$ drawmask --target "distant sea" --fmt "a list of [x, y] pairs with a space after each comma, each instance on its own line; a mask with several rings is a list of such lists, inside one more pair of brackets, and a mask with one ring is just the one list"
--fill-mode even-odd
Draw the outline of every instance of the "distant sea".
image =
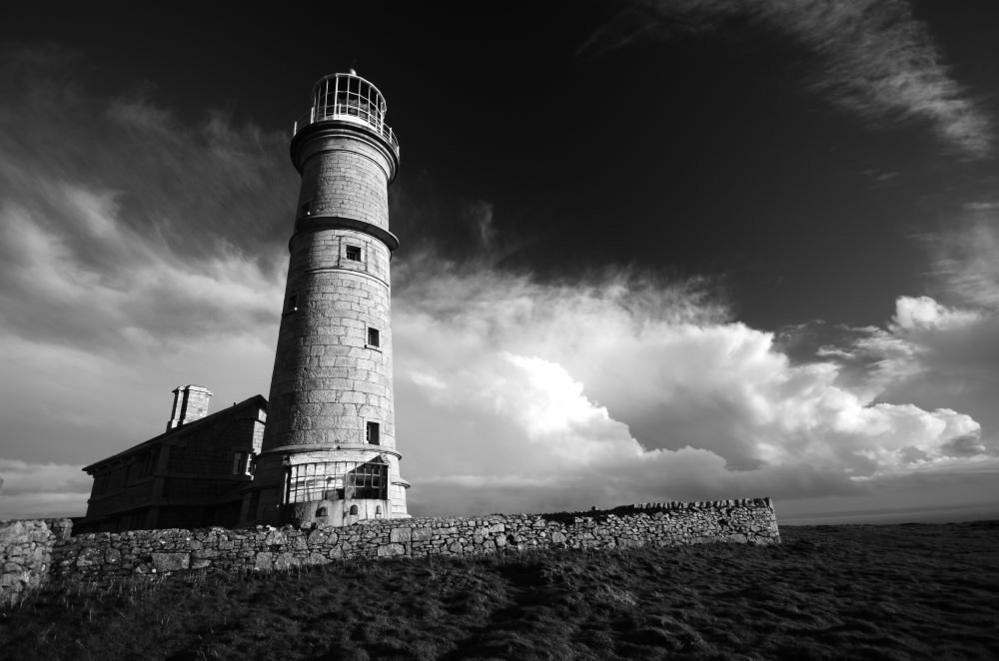
[[881, 509], [848, 510], [802, 513], [782, 515], [780, 509], [780, 502], [776, 501], [778, 524], [795, 525], [871, 524], [926, 523], [941, 523], [984, 520], [999, 520], [999, 503], [992, 502], [943, 506]]

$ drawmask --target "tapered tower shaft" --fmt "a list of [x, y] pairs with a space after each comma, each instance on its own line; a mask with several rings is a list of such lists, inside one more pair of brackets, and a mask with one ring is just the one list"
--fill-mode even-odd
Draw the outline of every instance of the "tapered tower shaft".
[[245, 521], [301, 523], [314, 520], [340, 526], [360, 519], [406, 517], [405, 481], [401, 478], [395, 440], [392, 369], [390, 257], [399, 242], [389, 230], [387, 188], [395, 175], [399, 160], [398, 142], [385, 121], [386, 103], [374, 85], [352, 73], [327, 76], [315, 84], [310, 114], [295, 126], [290, 155], [302, 178], [290, 248], [289, 271], [270, 392], [267, 425], [251, 491], [244, 502]]

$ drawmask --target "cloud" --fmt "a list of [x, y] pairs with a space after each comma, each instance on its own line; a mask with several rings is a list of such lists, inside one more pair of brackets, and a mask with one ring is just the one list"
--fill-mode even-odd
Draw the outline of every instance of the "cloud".
[[964, 329], [977, 323], [983, 318], [979, 312], [949, 308], [940, 304], [928, 296], [913, 297], [903, 296], [898, 299], [896, 305], [896, 313], [893, 319], [893, 326], [902, 332], [916, 332]]
[[285, 266], [288, 210], [294, 205], [294, 171], [286, 164], [286, 135], [240, 124], [213, 110], [193, 126], [180, 122], [169, 109], [157, 106], [138, 90], [109, 99], [89, 93], [85, 66], [76, 55], [53, 47], [4, 51], [0, 66], [3, 72], [0, 144], [0, 319], [3, 329], [29, 339], [81, 343], [120, 350], [198, 337], [255, 333], [258, 326], [275, 322]]
[[913, 375], [958, 376], [971, 379], [979, 367], [989, 371], [999, 367], [999, 347], [994, 339], [999, 328], [999, 316], [987, 310], [972, 310], [944, 306], [928, 296], [915, 297], [901, 296], [896, 302], [896, 313], [885, 332], [874, 333], [857, 343], [858, 347], [875, 354], [880, 354], [882, 359], [897, 364], [890, 370], [900, 374]]
[[43, 493], [51, 491], [60, 492], [64, 491], [89, 492], [89, 477], [82, 471], [83, 467], [52, 463], [41, 464], [0, 458], [0, 474], [3, 478], [3, 492], [6, 497], [28, 493]]
[[123, 221], [113, 195], [60, 182], [46, 185], [54, 195], [48, 199], [55, 212], [44, 217], [10, 201], [0, 207], [0, 235], [2, 239], [0, 274], [0, 321], [5, 329], [25, 337], [45, 337], [51, 341], [85, 342], [122, 351], [164, 344], [171, 340], [220, 334], [235, 335], [277, 318], [274, 301], [282, 298], [277, 280], [254, 260], [222, 245], [212, 258], [191, 259], [157, 240], [136, 232]]
[[[937, 448], [940, 457], [972, 457], [992, 461], [999, 453], [999, 417], [994, 406], [996, 374], [999, 369], [999, 316], [995, 310], [947, 306], [928, 296], [902, 296], [897, 299], [895, 313], [885, 327], [839, 328], [817, 333], [811, 327], [804, 329], [787, 329], [786, 333], [798, 336], [798, 361], [810, 360], [806, 346], [810, 343], [816, 355], [837, 365], [843, 382], [856, 392], [864, 391], [874, 402], [927, 407], [949, 402], [970, 414], [982, 426], [980, 431], [964, 435], [958, 434]], [[836, 330], [841, 332], [838, 340], [831, 339]], [[832, 346], [813, 341], [818, 337]]]
[[[415, 483], [411, 496], [416, 511], [478, 511], [516, 507], [548, 509], [674, 498], [703, 498], [766, 493], [786, 497], [860, 493], [883, 477], [918, 470], [952, 470], [963, 461], [991, 461], [977, 420], [953, 410], [874, 401], [885, 385], [841, 383], [841, 366], [830, 360], [793, 364], [774, 342], [772, 335], [729, 320], [697, 283], [653, 283], [638, 274], [606, 273], [587, 282], [552, 284], [481, 267], [461, 269], [436, 258], [401, 265], [393, 323], [396, 360], [396, 402], [404, 470]], [[898, 328], [952, 329], [962, 314], [915, 299], [901, 303]]]
[[964, 209], [974, 212], [987, 212], [999, 210], [999, 202], [993, 201], [971, 201], [963, 204]]
[[173, 387], [189, 383], [209, 385], [216, 395], [211, 406], [213, 412], [256, 393], [267, 394], [277, 330], [265, 327], [250, 335], [219, 336], [169, 342], [163, 347], [156, 340], [148, 350], [130, 349], [124, 358], [118, 350], [106, 351], [81, 341], [79, 348], [40, 339], [26, 339], [0, 332], [0, 358], [6, 379], [0, 380], [0, 417], [4, 422], [0, 434], [0, 455], [32, 461], [88, 464], [161, 433], [170, 415]]
[[238, 124], [231, 115], [212, 109], [193, 121], [179, 119], [172, 110], [153, 102], [150, 89], [132, 89], [112, 97], [92, 93], [93, 73], [77, 55], [57, 49], [40, 49], [5, 50], [0, 61], [4, 108], [0, 118], [6, 128], [0, 136], [0, 179], [13, 189], [37, 192], [30, 210], [43, 216], [54, 215], [46, 200], [51, 196], [61, 202], [59, 191], [46, 188], [51, 184], [63, 182], [92, 190], [109, 191], [119, 208], [121, 220], [134, 231], [156, 238], [190, 258], [213, 255], [221, 243], [266, 262], [274, 258], [273, 252], [257, 254], [261, 245], [271, 249], [285, 239], [290, 209], [294, 209], [295, 174], [287, 161], [287, 134], [282, 131], [266, 131], [251, 123]]
[[598, 53], [627, 46], [638, 40], [666, 40], [687, 34], [718, 30], [730, 19], [741, 18], [790, 38], [816, 56], [818, 62], [809, 77], [808, 86], [831, 103], [845, 109], [873, 125], [888, 125], [903, 121], [929, 121], [940, 139], [969, 158], [984, 158], [992, 152], [995, 131], [989, 119], [950, 73], [925, 24], [915, 18], [909, 3], [903, 0], [850, 0], [839, 2], [824, 0], [780, 1], [681, 0], [674, 2], [643, 0], [631, 4], [609, 23], [597, 30], [583, 46], [582, 51]]
[[287, 135], [236, 122], [218, 111], [188, 123], [135, 90], [109, 98], [91, 92], [92, 75], [81, 58], [58, 48], [6, 50], [0, 59], [0, 325], [0, 356], [5, 370], [0, 411], [3, 453], [26, 461], [93, 461], [158, 433], [168, 418], [169, 390], [182, 383], [209, 383], [224, 404], [267, 389], [287, 261], [288, 210], [294, 207], [294, 172], [286, 160]]
[[45, 516], [83, 515], [84, 511], [83, 505], [90, 493], [90, 479], [79, 466], [51, 463], [36, 463], [0, 458], [0, 519]]
[[931, 275], [939, 282], [944, 292], [970, 306], [999, 312], [999, 231], [996, 226], [999, 221], [999, 205], [991, 202], [979, 202], [966, 206], [966, 213], [952, 229], [931, 236], [927, 243], [933, 260]]
[[491, 203], [482, 200], [478, 200], [465, 206], [462, 213], [463, 218], [473, 226], [480, 249], [488, 254], [493, 250], [497, 234], [493, 216], [494, 209]]
[[[399, 443], [415, 512], [566, 509], [649, 500], [751, 496], [828, 497], [867, 493], [899, 476], [993, 469], [993, 445], [975, 418], [939, 403], [963, 400], [942, 396], [891, 399], [888, 394], [935, 364], [972, 359], [953, 349], [979, 340], [991, 318], [918, 298], [904, 299], [886, 328], [856, 330], [853, 344], [828, 343], [823, 358], [793, 359], [774, 335], [735, 322], [704, 280], [672, 281], [647, 273], [614, 268], [552, 283], [493, 267], [501, 242], [493, 227], [493, 205], [479, 200], [454, 217], [479, 239], [481, 257], [456, 265], [429, 248], [394, 261], [393, 327]], [[0, 134], [0, 354], [6, 377], [0, 386], [0, 412], [5, 462], [4, 511], [22, 514], [82, 511], [87, 478], [75, 468], [160, 433], [168, 416], [170, 388], [183, 383], [202, 383], [216, 392], [220, 405], [268, 390], [284, 277], [288, 210], [295, 206], [282, 137], [212, 112], [193, 127], [139, 93], [101, 100], [68, 74], [74, 62], [57, 53], [48, 59], [23, 57], [8, 68]], [[66, 65], [56, 73], [37, 68], [50, 61]]]

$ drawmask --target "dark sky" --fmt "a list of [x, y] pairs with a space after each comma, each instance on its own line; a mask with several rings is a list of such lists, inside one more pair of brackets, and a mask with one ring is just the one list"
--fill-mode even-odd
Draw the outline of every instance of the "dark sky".
[[[470, 457], [519, 433], [525, 442], [548, 438], [554, 427], [507, 428], [492, 418], [505, 400], [481, 383], [530, 377], [522, 392], [561, 393], [544, 414], [558, 409], [585, 440], [645, 449], [640, 492], [607, 487], [599, 497], [652, 499], [686, 471], [708, 477], [669, 494], [729, 497], [724, 489], [766, 491], [790, 498], [852, 497], [872, 484], [892, 484], [895, 499], [932, 480], [944, 502], [972, 502], [958, 484], [968, 474], [995, 476], [999, 230], [996, 126], [999, 120], [999, 7], [992, 1], [869, 0], [479, 3], [358, 2], [248, 9], [246, 3], [43, 4], [5, 8], [0, 18], [0, 206], [8, 235], [0, 246], [0, 348], [23, 387], [9, 391], [6, 436], [0, 435], [0, 470], [27, 480], [42, 462], [77, 467], [153, 434], [167, 392], [182, 381], [211, 385], [223, 403], [266, 391], [297, 178], [286, 153], [293, 121], [307, 111], [312, 83], [324, 74], [353, 68], [380, 88], [401, 144], [402, 166], [390, 192], [393, 228], [403, 247], [395, 254], [396, 370], [400, 449], [448, 411], [472, 429], [495, 423], [466, 459], [435, 466], [410, 452], [413, 469], [433, 504], [442, 486], [471, 475], [480, 507], [556, 507], [598, 497], [568, 483], [518, 502], [509, 492], [527, 480], [515, 464], [485, 478]], [[120, 416], [96, 396], [95, 380], [130, 392]], [[462, 385], [494, 394], [459, 406], [441, 394]], [[59, 416], [47, 416], [53, 399], [66, 406]], [[453, 344], [417, 340], [430, 332]]]
[[[98, 83], [110, 92], [145, 84], [147, 95], [195, 119], [206, 103], [230, 111], [234, 119], [283, 128], [307, 109], [309, 87], [318, 76], [353, 65], [387, 94], [391, 122], [402, 140], [404, 164], [393, 193], [432, 211], [432, 218], [401, 205], [392, 221], [412, 246], [414, 236], [443, 237], [454, 251], [465, 251], [462, 208], [478, 199], [490, 201], [505, 264], [555, 276], [615, 264], [716, 278], [741, 320], [770, 330], [813, 318], [853, 324], [881, 323], [897, 294], [925, 290], [926, 249], [915, 237], [938, 231], [960, 204], [994, 186], [994, 158], [973, 161], [932, 133], [930, 116], [902, 121], [903, 108], [873, 120], [838, 106], [810, 88], [821, 75], [822, 56], [780, 26], [750, 15], [728, 15], [709, 28], [692, 27], [700, 18], [661, 16], [639, 4], [592, 2], [543, 3], [530, 9], [463, 3], [398, 3], [330, 4], [310, 11], [281, 8], [250, 10], [224, 2], [189, 8], [123, 6], [120, 12], [75, 4], [52, 13], [43, 4], [9, 12], [4, 41], [53, 42], [84, 53]], [[959, 13], [928, 3], [914, 5], [914, 16], [931, 22], [933, 35], [959, 83], [970, 87], [983, 110], [995, 111], [996, 48], [986, 35], [999, 32], [999, 10], [985, 1], [963, 3]], [[603, 39], [598, 32], [610, 24], [617, 27]], [[615, 49], [616, 38], [635, 38]]]

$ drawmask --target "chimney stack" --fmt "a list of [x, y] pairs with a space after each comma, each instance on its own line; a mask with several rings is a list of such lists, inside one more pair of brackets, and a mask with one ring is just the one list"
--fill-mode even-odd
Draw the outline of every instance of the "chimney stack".
[[210, 401], [213, 393], [204, 387], [195, 385], [178, 386], [173, 390], [174, 398], [171, 418], [167, 424], [167, 431], [174, 429], [183, 425], [203, 418], [207, 415]]

